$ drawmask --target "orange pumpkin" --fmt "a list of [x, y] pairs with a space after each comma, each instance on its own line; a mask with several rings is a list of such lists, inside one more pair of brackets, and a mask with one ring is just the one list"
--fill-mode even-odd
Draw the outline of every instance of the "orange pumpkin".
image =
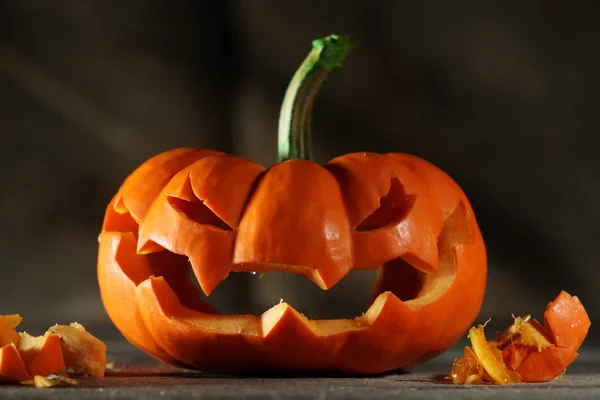
[[[322, 370], [364, 374], [406, 368], [429, 359], [451, 347], [472, 324], [482, 304], [486, 281], [486, 251], [470, 202], [456, 183], [444, 172], [420, 158], [406, 154], [355, 153], [338, 157], [322, 165], [310, 161], [310, 126], [311, 102], [330, 71], [340, 66], [351, 46], [348, 38], [334, 35], [313, 42], [313, 48], [291, 82], [283, 102], [279, 131], [280, 163], [268, 168], [252, 161], [211, 150], [179, 149], [165, 152], [146, 161], [127, 178], [108, 206], [99, 240], [98, 275], [103, 303], [113, 323], [131, 343], [160, 360], [177, 365], [218, 372], [242, 372], [264, 370]], [[195, 286], [189, 281], [188, 262], [206, 296], [231, 272], [276, 270], [305, 275], [323, 290], [331, 288], [353, 269], [379, 269], [373, 304], [361, 317], [344, 320], [309, 320], [283, 301], [261, 315], [222, 315], [202, 300]]]

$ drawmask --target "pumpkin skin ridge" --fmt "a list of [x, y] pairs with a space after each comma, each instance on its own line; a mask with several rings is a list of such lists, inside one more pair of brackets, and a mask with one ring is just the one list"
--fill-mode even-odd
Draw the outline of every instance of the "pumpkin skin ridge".
[[[416, 355], [411, 356], [412, 360], [413, 361], [409, 360], [409, 357], [406, 358], [406, 362], [400, 363], [397, 361], [394, 362], [389, 360], [389, 357], [384, 357], [384, 360], [375, 367], [375, 364], [372, 364], [368, 372], [367, 370], [363, 370], [359, 367], [338, 366], [341, 364], [334, 365], [329, 362], [329, 366], [325, 366], [325, 369], [329, 369], [338, 370], [340, 369], [349, 372], [353, 371], [357, 373], [368, 373], [372, 372], [374, 373], [378, 372], [382, 372], [389, 369], [392, 364], [394, 365], [394, 368], [403, 367], [407, 367], [414, 363], [418, 362], [419, 358], [426, 358], [431, 357], [431, 354], [434, 354], [437, 350], [434, 349], [431, 353], [424, 353], [418, 356]], [[331, 354], [332, 349], [336, 349], [335, 352], [338, 353], [343, 352], [343, 348], [348, 345], [342, 343], [351, 343], [357, 339], [349, 339], [347, 338], [343, 340], [339, 340], [333, 343], [339, 343], [334, 346], [332, 343], [333, 347], [326, 349], [320, 349], [328, 354]], [[419, 313], [419, 307], [415, 310], [409, 310], [410, 307], [406, 307], [406, 303], [402, 302], [394, 295], [393, 297], [389, 297], [389, 294], [386, 296], [384, 296], [386, 300], [384, 307], [387, 302], [393, 300], [387, 300], [390, 299], [396, 298], [396, 301], [401, 304], [404, 304], [403, 309], [408, 310], [404, 312], [406, 313], [410, 312], [415, 313]], [[470, 210], [470, 206], [466, 198], [462, 192], [458, 192], [458, 201], [463, 203], [463, 204], [466, 209], [466, 214], [472, 215]], [[291, 315], [298, 312], [296, 311], [290, 306], [286, 305], [290, 311], [285, 311], [284, 314], [285, 318], [290, 318], [288, 319], [294, 320], [301, 317], [287, 316]], [[304, 369], [315, 369], [310, 367], [310, 365], [301, 363], [291, 369], [297, 369], [295, 368]], [[332, 337], [343, 335], [349, 331], [344, 331], [340, 332], [334, 332], [328, 335]], [[315, 332], [311, 327], [311, 322], [316, 320], [307, 320], [309, 325], [303, 324], [307, 326], [310, 331]], [[363, 331], [369, 328], [362, 326], [359, 328], [355, 331]], [[294, 322], [299, 329], [307, 329], [300, 326], [298, 321]], [[466, 245], [457, 246], [455, 250], [457, 252]], [[240, 219], [244, 219], [245, 210], [242, 210]], [[276, 366], [277, 365], [265, 361], [266, 365]], [[138, 291], [140, 287], [143, 282], [136, 286], [136, 291]], [[154, 327], [151, 324], [149, 327], [146, 320], [145, 323], [149, 329]], [[214, 370], [209, 366], [203, 366], [208, 370]], [[473, 246], [477, 247], [476, 239], [475, 241], [474, 239], [472, 247]], [[471, 224], [476, 223], [473, 219], [469, 219]], [[152, 333], [156, 341], [156, 335], [153, 331]], [[377, 318], [372, 322], [377, 324]], [[446, 295], [445, 292], [441, 294], [442, 297]], [[478, 234], [478, 229], [475, 224], [475, 226]], [[332, 321], [330, 320], [319, 320], [322, 321]], [[477, 269], [477, 267], [473, 267], [472, 269]], [[439, 301], [439, 298], [433, 301]], [[138, 300], [138, 306], [141, 307]], [[317, 366], [316, 370], [317, 369], [322, 369]], [[157, 198], [153, 200], [155, 201], [158, 199], [158, 195]], [[175, 353], [178, 358], [179, 354]], [[251, 201], [247, 198], [247, 202]], [[228, 370], [224, 365], [225, 370]], [[237, 229], [234, 227], [234, 231]], [[378, 295], [382, 297], [382, 294]], [[478, 297], [475, 294], [474, 297]], [[411, 320], [415, 320], [412, 317]], [[316, 337], [318, 335], [312, 335]], [[247, 351], [253, 351], [252, 349]], [[219, 363], [215, 364], [218, 366]], [[481, 269], [481, 266], [478, 268]], [[454, 285], [454, 282], [451, 283]], [[393, 293], [389, 293], [391, 294], [393, 295]], [[477, 303], [477, 301], [474, 302]], [[381, 309], [380, 312], [381, 314]], [[170, 357], [173, 358], [175, 357]]]

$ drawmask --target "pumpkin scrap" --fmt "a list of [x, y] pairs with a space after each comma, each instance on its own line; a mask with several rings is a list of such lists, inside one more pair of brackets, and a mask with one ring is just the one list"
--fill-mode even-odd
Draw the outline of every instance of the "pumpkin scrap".
[[78, 381], [72, 378], [65, 374], [52, 374], [47, 376], [35, 375], [32, 380], [20, 382], [22, 383], [20, 384], [32, 386], [38, 388], [48, 388], [58, 386], [74, 386], [78, 385]]
[[465, 347], [464, 357], [456, 359], [448, 377], [456, 384], [475, 384], [487, 382], [503, 385], [521, 382], [544, 382], [553, 380], [563, 375], [566, 367], [576, 359], [578, 350], [587, 334], [591, 323], [587, 314], [578, 298], [563, 291], [549, 304], [544, 314], [544, 326], [529, 315], [522, 317], [514, 317], [514, 323], [498, 336], [496, 341], [486, 340], [483, 325], [469, 329], [469, 338], [473, 347]]
[[13, 342], [0, 348], [0, 376], [5, 380], [19, 382], [19, 381], [28, 380], [30, 376], [26, 369], [25, 365], [17, 348]]
[[63, 352], [67, 368], [73, 368], [74, 370], [83, 369], [85, 375], [95, 378], [103, 378], [106, 364], [106, 345], [101, 341], [86, 331], [84, 327], [77, 323], [73, 323], [68, 326], [64, 325], [56, 325], [50, 328], [49, 332], [60, 335], [63, 341]]
[[4, 346], [11, 343], [18, 343], [20, 339], [20, 335], [16, 332], [15, 328], [21, 323], [22, 319], [19, 315], [5, 315], [0, 317], [0, 346]]
[[521, 381], [519, 374], [509, 370], [504, 361], [502, 353], [495, 342], [486, 341], [484, 330], [484, 325], [481, 325], [476, 328], [474, 327], [469, 330], [469, 335], [477, 361], [480, 363], [487, 374], [486, 378], [500, 384], [507, 384]]
[[56, 334], [46, 334], [43, 336], [35, 337], [25, 332], [20, 334], [21, 338], [17, 346], [17, 348], [28, 370], [31, 375], [40, 375], [45, 376], [63, 370], [65, 366], [62, 352], [61, 337]]
[[104, 376], [106, 360], [106, 345], [86, 331], [80, 324], [74, 323], [68, 326], [56, 325], [50, 328], [44, 335], [36, 337], [24, 332], [19, 333], [15, 330], [21, 321], [21, 317], [17, 315], [0, 316], [0, 338], [2, 345], [0, 349], [0, 382], [19, 383], [40, 388], [69, 385], [77, 385], [76, 380], [61, 372], [71, 368], [76, 372], [81, 369], [85, 375], [97, 378]]

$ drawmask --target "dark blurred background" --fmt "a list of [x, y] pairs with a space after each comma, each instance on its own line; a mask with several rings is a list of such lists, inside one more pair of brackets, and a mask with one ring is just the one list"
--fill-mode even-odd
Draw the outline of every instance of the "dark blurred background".
[[[92, 327], [110, 326], [99, 297], [96, 279], [97, 239], [106, 205], [127, 175], [145, 159], [167, 149], [183, 146], [210, 147], [251, 158], [270, 166], [276, 161], [276, 132], [280, 102], [292, 74], [310, 49], [310, 40], [335, 32], [349, 32], [362, 43], [325, 87], [317, 102], [313, 121], [316, 156], [320, 162], [351, 151], [409, 152], [427, 159], [448, 171], [470, 196], [489, 250], [489, 284], [481, 318], [506, 318], [512, 313], [534, 313], [537, 317], [562, 288], [580, 297], [593, 320], [600, 316], [598, 296], [600, 273], [596, 254], [600, 230], [599, 140], [600, 2], [530, 1], [526, 2], [434, 1], [181, 1], [153, 0], [56, 2], [23, 0], [0, 2], [0, 167], [3, 185], [0, 201], [0, 313], [20, 313], [30, 328], [75, 320]], [[244, 305], [262, 312], [282, 296], [293, 305], [327, 307], [327, 301], [304, 295], [305, 279], [275, 273], [262, 279], [245, 274], [231, 278], [228, 291], [218, 290], [213, 301], [225, 307]], [[334, 295], [337, 307], [354, 307], [367, 296], [371, 275], [346, 282]]]

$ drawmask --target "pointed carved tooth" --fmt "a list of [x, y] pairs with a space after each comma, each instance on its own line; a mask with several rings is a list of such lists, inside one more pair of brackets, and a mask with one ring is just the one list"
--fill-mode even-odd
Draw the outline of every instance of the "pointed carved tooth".
[[311, 275], [309, 275], [309, 279], [323, 290], [327, 290], [331, 288], [337, 284], [341, 279], [347, 275], [351, 268], [349, 264], [345, 265], [340, 265], [336, 266], [332, 265], [326, 268], [317, 269], [313, 271]]
[[[406, 328], [411, 326], [415, 318], [415, 314], [411, 308], [407, 304], [403, 302], [391, 292], [385, 292], [380, 294], [367, 311], [361, 318], [363, 323], [373, 326], [383, 322], [387, 324], [391, 323], [398, 332], [410, 330]], [[389, 325], [390, 330], [394, 328]]]
[[287, 303], [281, 302], [263, 313], [261, 316], [261, 321], [263, 336], [267, 336], [272, 329], [279, 321], [282, 317], [288, 310], [290, 308]]
[[129, 212], [126, 206], [122, 195], [118, 194], [115, 197], [114, 201], [113, 206], [114, 211], [120, 214], [124, 214]]
[[[209, 296], [222, 280], [224, 280], [228, 275], [230, 270], [230, 266], [227, 261], [222, 259], [224, 258], [223, 254], [231, 254], [227, 253], [216, 254], [213, 260], [210, 259], [209, 254], [214, 251], [215, 253], [220, 249], [214, 250], [208, 250], [202, 254], [202, 250], [198, 249], [194, 250], [197, 255], [192, 255], [189, 259], [195, 276], [206, 296]], [[220, 262], [216, 261], [220, 258]]]
[[281, 339], [294, 337], [299, 338], [316, 338], [313, 325], [315, 321], [310, 321], [285, 302], [282, 302], [263, 313], [261, 319], [263, 331], [263, 335], [266, 340], [277, 341], [280, 337]]
[[157, 243], [149, 239], [144, 241], [139, 241], [138, 244], [137, 253], [141, 255], [144, 255], [159, 252], [166, 250], [165, 248], [161, 246]]
[[234, 232], [203, 227], [202, 229], [197, 229], [192, 240], [188, 245], [184, 253], [188, 256], [190, 262], [195, 276], [207, 297], [219, 283], [228, 276], [231, 269], [231, 255], [233, 251], [235, 236]]

